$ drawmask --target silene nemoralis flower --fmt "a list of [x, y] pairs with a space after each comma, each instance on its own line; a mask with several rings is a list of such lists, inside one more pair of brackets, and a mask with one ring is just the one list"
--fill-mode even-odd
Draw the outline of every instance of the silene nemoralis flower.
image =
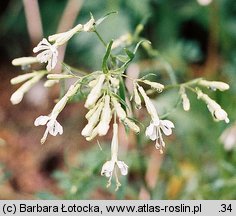
[[57, 48], [57, 44], [51, 44], [46, 40], [48, 39], [43, 38], [39, 43], [33, 50], [34, 54], [35, 53], [41, 52], [35, 57], [37, 58], [39, 62], [44, 63], [48, 63], [46, 67], [47, 70], [50, 71], [55, 68], [55, 67], [57, 63], [58, 52]]
[[113, 136], [111, 146], [111, 160], [105, 162], [103, 166], [102, 165], [101, 175], [105, 175], [108, 179], [109, 177], [107, 186], [108, 188], [111, 184], [111, 180], [114, 173], [115, 176], [116, 184], [116, 192], [121, 185], [118, 178], [118, 174], [117, 171], [120, 170], [121, 175], [127, 175], [128, 173], [128, 166], [122, 161], [118, 161], [118, 127], [117, 123], [114, 123], [113, 126]]

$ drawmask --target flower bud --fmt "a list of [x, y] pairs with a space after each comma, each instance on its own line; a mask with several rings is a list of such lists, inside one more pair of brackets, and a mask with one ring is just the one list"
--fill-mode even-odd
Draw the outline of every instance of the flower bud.
[[109, 76], [111, 77], [109, 79], [111, 83], [114, 88], [118, 88], [119, 86], [119, 81], [120, 83], [119, 79]]
[[144, 90], [140, 85], [138, 88], [138, 89], [142, 96], [143, 96], [147, 110], [153, 120], [158, 121], [159, 119], [157, 112], [154, 105], [153, 104], [150, 99], [147, 95]]
[[111, 99], [115, 110], [117, 114], [117, 115], [122, 122], [126, 117], [126, 113], [125, 111], [121, 106], [121, 105], [117, 100], [115, 97], [112, 97]]
[[134, 96], [134, 99], [135, 105], [137, 109], [141, 109], [141, 99], [138, 93], [137, 87], [135, 83], [134, 86], [133, 92]]
[[98, 134], [98, 127], [95, 127], [92, 131], [90, 136], [86, 137], [86, 140], [89, 141], [93, 140]]
[[14, 92], [16, 93], [13, 93], [10, 99], [10, 101], [11, 101], [13, 105], [20, 103], [23, 98], [24, 94], [37, 82], [43, 77], [45, 73], [39, 72], [34, 76], [34, 77], [26, 82], [19, 88]]
[[36, 57], [20, 57], [22, 58], [17, 58], [12, 61], [12, 65], [17, 66], [26, 65], [30, 65], [34, 63], [37, 63], [38, 61]]
[[88, 83], [88, 86], [92, 88], [96, 85], [98, 80], [96, 79], [92, 80]]
[[70, 78], [74, 78], [74, 75], [66, 74], [48, 74], [47, 77], [49, 79], [56, 80]]
[[103, 136], [106, 135], [109, 129], [109, 125], [112, 117], [111, 113], [110, 102], [110, 96], [108, 95], [105, 96], [105, 101], [101, 116], [100, 121], [98, 125], [98, 132], [99, 136]]
[[44, 87], [48, 88], [51, 87], [56, 84], [59, 83], [59, 80], [47, 80], [46, 82], [45, 80]]
[[190, 109], [190, 102], [188, 97], [187, 96], [186, 91], [185, 93], [185, 88], [183, 87], [180, 88], [180, 93], [182, 100], [183, 105], [183, 109], [186, 111], [189, 111]]
[[105, 75], [103, 74], [101, 74], [98, 79], [97, 83], [92, 89], [89, 94], [88, 93], [87, 99], [85, 103], [85, 107], [88, 108], [92, 107], [96, 102], [101, 95], [102, 93], [101, 89], [102, 90], [103, 83], [105, 79]]
[[159, 92], [162, 92], [164, 88], [164, 85], [160, 84], [161, 83], [154, 82], [147, 80], [143, 80], [143, 84], [144, 83], [151, 86], [151, 87], [155, 89]]
[[29, 73], [21, 75], [20, 75], [11, 79], [10, 82], [13, 86], [14, 85], [25, 81], [33, 77], [38, 73], [36, 72], [31, 72], [33, 73]]
[[91, 117], [89, 118], [88, 123], [84, 128], [81, 133], [83, 136], [87, 137], [91, 136], [92, 132], [92, 131], [97, 123], [98, 123], [99, 119], [104, 103], [105, 102], [100, 102], [100, 103], [97, 109]]
[[226, 83], [218, 81], [214, 81], [200, 80], [198, 83], [199, 85], [207, 87], [213, 90], [216, 90], [217, 89], [221, 91], [224, 91], [229, 89], [229, 85]]
[[18, 90], [14, 92], [11, 96], [10, 100], [13, 105], [19, 104], [22, 100], [24, 95], [23, 91], [22, 91], [18, 89]]
[[125, 126], [126, 125], [132, 130], [136, 133], [139, 133], [140, 132], [140, 128], [132, 121], [130, 119], [126, 118], [124, 121]]
[[94, 19], [92, 15], [91, 18], [83, 27], [83, 30], [86, 32], [93, 31], [94, 29], [95, 20]]
[[84, 27], [80, 24], [79, 24], [70, 30], [69, 31], [56, 34], [49, 36], [48, 39], [50, 42], [54, 42], [55, 40], [55, 44], [58, 46], [65, 44], [68, 40], [70, 40], [71, 37], [79, 31], [81, 31], [83, 28]]
[[220, 105], [213, 100], [207, 95], [205, 94], [200, 90], [197, 91], [198, 99], [202, 99], [207, 105], [207, 106], [213, 117], [216, 121], [220, 121], [223, 120], [227, 123], [229, 123], [229, 119], [227, 113], [222, 109]]

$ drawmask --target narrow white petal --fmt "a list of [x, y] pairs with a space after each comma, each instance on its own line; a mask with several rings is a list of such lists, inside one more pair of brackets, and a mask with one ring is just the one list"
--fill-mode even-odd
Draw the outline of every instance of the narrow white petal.
[[37, 118], [36, 119], [34, 122], [34, 124], [35, 126], [44, 125], [47, 123], [50, 118], [47, 116], [40, 116]]
[[105, 163], [102, 167], [101, 175], [105, 175], [107, 177], [111, 177], [112, 175], [112, 173], [114, 169], [115, 162], [113, 160], [109, 161], [105, 162]]
[[122, 161], [117, 161], [117, 166], [118, 166], [120, 170], [122, 175], [127, 175], [128, 173], [128, 166]]

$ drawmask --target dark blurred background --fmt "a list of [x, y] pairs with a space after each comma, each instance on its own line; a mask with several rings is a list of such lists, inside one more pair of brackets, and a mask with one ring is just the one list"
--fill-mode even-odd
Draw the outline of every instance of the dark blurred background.
[[[0, 199], [169, 199], [236, 199], [236, 128], [235, 124], [236, 64], [236, 0], [144, 0], [140, 1], [126, 0], [85, 0], [42, 0], [38, 1], [32, 0], [6, 0], [0, 2], [0, 176]], [[77, 23], [86, 23], [90, 18], [90, 11], [97, 19], [112, 11], [118, 11], [118, 15], [112, 15], [99, 26], [98, 30], [107, 42], [129, 32], [133, 33], [138, 23], [145, 22], [141, 36], [151, 41], [153, 46], [159, 53], [174, 69], [178, 82], [182, 82], [202, 76], [210, 80], [221, 80], [230, 84], [230, 90], [226, 92], [211, 92], [210, 96], [216, 100], [228, 113], [230, 120], [228, 126], [223, 122], [215, 123], [205, 105], [190, 94], [191, 109], [187, 114], [180, 106], [170, 117], [175, 123], [174, 135], [168, 140], [165, 155], [161, 156], [152, 143], [140, 142], [144, 134], [140, 133], [141, 138], [121, 136], [120, 141], [128, 153], [122, 153], [122, 159], [129, 163], [129, 177], [121, 178], [122, 188], [115, 194], [113, 188], [106, 189], [106, 179], [100, 175], [101, 166], [109, 157], [109, 146], [111, 134], [100, 141], [103, 151], [101, 152], [96, 142], [89, 143], [79, 134], [86, 123], [84, 116], [86, 111], [83, 107], [83, 102], [69, 104], [58, 117], [64, 128], [63, 136], [49, 137], [44, 145], [39, 144], [45, 127], [37, 128], [33, 126], [34, 119], [40, 115], [47, 115], [53, 107], [54, 101], [58, 96], [58, 88], [45, 89], [41, 82], [34, 86], [27, 94], [19, 105], [11, 105], [9, 98], [17, 87], [10, 85], [10, 79], [22, 73], [20, 68], [11, 66], [12, 59], [23, 56], [32, 56], [32, 49], [41, 39], [61, 30], [65, 30]], [[76, 67], [89, 71], [100, 69], [104, 48], [94, 34], [81, 33], [69, 42], [65, 55], [65, 62]], [[156, 99], [160, 110], [166, 110], [175, 103], [177, 90], [164, 93]], [[158, 69], [147, 61], [148, 55], [141, 47], [134, 62], [143, 66], [145, 73], [153, 72], [158, 73]], [[220, 141], [219, 137], [225, 130], [226, 135]], [[41, 21], [37, 14], [40, 9]]]

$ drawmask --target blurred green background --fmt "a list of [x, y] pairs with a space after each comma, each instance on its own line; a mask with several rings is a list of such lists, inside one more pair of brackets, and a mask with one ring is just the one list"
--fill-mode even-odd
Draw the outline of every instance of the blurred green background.
[[[83, 102], [68, 105], [60, 116], [60, 121], [64, 128], [63, 136], [49, 138], [45, 145], [40, 145], [40, 138], [44, 130], [33, 126], [34, 119], [39, 115], [49, 113], [53, 105], [53, 101], [58, 95], [57, 89], [49, 91], [42, 88], [42, 84], [34, 87], [21, 104], [14, 106], [10, 104], [9, 98], [16, 88], [9, 84], [9, 80], [20, 73], [20, 68], [11, 67], [11, 60], [17, 57], [32, 55], [32, 47], [40, 41], [30, 37], [23, 2], [18, 0], [0, 1], [0, 74], [1, 78], [0, 91], [0, 199], [236, 199], [236, 128], [235, 124], [236, 86], [236, 0], [213, 0], [207, 5], [202, 5], [205, 0], [115, 0], [88, 0], [84, 1], [76, 0], [38, 0], [42, 21], [44, 37], [56, 33], [64, 10], [69, 2], [81, 4], [75, 23], [86, 23], [90, 17], [91, 11], [96, 19], [112, 11], [118, 11], [117, 15], [112, 15], [97, 28], [107, 42], [129, 32], [133, 33], [137, 25], [141, 22], [145, 23], [141, 36], [151, 41], [152, 45], [167, 62], [172, 66], [178, 81], [182, 82], [199, 77], [204, 77], [210, 80], [221, 80], [230, 84], [230, 90], [226, 92], [208, 92], [228, 113], [230, 120], [228, 126], [223, 122], [218, 123], [214, 122], [204, 103], [196, 99], [195, 95], [188, 94], [191, 101], [191, 108], [190, 112], [183, 112], [181, 105], [169, 117], [175, 124], [174, 134], [170, 139], [166, 139], [167, 145], [164, 156], [161, 156], [152, 143], [147, 142], [144, 136], [144, 131], [137, 137], [129, 136], [120, 140], [124, 149], [120, 156], [129, 166], [129, 175], [121, 178], [122, 186], [118, 192], [114, 193], [114, 187], [107, 189], [105, 177], [100, 176], [101, 166], [109, 157], [109, 149], [111, 134], [100, 141], [102, 152], [96, 142], [90, 143], [86, 142], [80, 134], [85, 123], [84, 116], [86, 111], [83, 107]], [[79, 34], [70, 41], [66, 51], [65, 62], [76, 67], [91, 71], [100, 69], [104, 48], [93, 34]], [[162, 70], [149, 62], [150, 58], [144, 49], [140, 48], [134, 61], [142, 66], [141, 74], [152, 73], [161, 74]], [[156, 98], [158, 109], [161, 113], [170, 109], [176, 102], [178, 90], [164, 92]], [[219, 138], [227, 127], [229, 138], [220, 142]], [[234, 147], [227, 151], [225, 146], [229, 140], [233, 143]], [[158, 59], [150, 59], [154, 62], [158, 63]], [[144, 119], [145, 126], [150, 123]]]

